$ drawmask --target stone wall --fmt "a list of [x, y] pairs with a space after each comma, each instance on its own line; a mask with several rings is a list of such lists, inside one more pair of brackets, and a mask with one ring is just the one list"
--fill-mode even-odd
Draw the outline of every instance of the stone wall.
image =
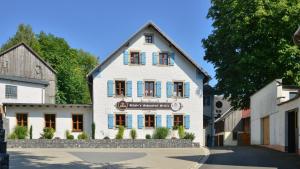
[[196, 147], [194, 148], [200, 147], [199, 143], [194, 143], [190, 140], [172, 139], [173, 140], [167, 139], [162, 140], [156, 139], [149, 139], [147, 140], [143, 139], [133, 140], [129, 139], [119, 140], [111, 139], [113, 140], [74, 140], [56, 139], [52, 140], [36, 139], [30, 140], [26, 139], [24, 140], [7, 140], [7, 147], [10, 148], [191, 148]]

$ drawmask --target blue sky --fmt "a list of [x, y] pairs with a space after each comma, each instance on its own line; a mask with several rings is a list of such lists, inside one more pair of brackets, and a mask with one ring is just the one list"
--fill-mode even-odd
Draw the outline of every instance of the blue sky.
[[[74, 48], [80, 48], [93, 54], [99, 57], [100, 61], [107, 57], [111, 52], [117, 48], [135, 32], [148, 21], [152, 21], [157, 25], [170, 37], [200, 65], [213, 77], [215, 76], [213, 65], [210, 64], [203, 60], [204, 52], [202, 45], [201, 40], [209, 35], [212, 30], [211, 26], [212, 22], [206, 18], [207, 13], [210, 6], [210, 0], [135, 0], [88, 0], [84, 1], [62, 0], [47, 0], [49, 1], [33, 0], [20, 1], [14, 0], [2, 0], [0, 3], [2, 7], [0, 11], [0, 44], [5, 43], [9, 38], [15, 34], [17, 27], [20, 23], [30, 24], [36, 33], [43, 31], [63, 38]], [[214, 78], [209, 84], [214, 85], [216, 82]]]

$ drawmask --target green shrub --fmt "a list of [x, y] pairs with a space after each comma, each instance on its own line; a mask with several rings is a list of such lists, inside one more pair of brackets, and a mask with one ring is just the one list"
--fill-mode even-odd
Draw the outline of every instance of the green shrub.
[[28, 135], [28, 131], [27, 127], [20, 126], [16, 126], [14, 130], [15, 135], [16, 133], [17, 139], [25, 139]]
[[80, 140], [87, 140], [89, 137], [87, 133], [86, 132], [82, 132], [82, 133], [78, 135], [77, 139]]
[[124, 132], [125, 128], [123, 126], [119, 126], [118, 132], [116, 136], [116, 139], [123, 139]]
[[43, 130], [43, 133], [41, 134], [41, 138], [46, 139], [52, 139], [54, 136], [55, 130], [52, 128], [45, 127]]
[[147, 134], [146, 137], [146, 139], [151, 139], [151, 135], [149, 134]]
[[179, 126], [178, 129], [178, 134], [180, 139], [183, 139], [185, 136], [185, 131], [183, 126]]
[[33, 129], [31, 124], [29, 132], [30, 138], [31, 140], [32, 138], [32, 133]]
[[185, 133], [184, 139], [190, 139], [192, 142], [195, 138], [195, 137], [194, 133], [190, 133], [186, 132]]
[[165, 127], [160, 127], [162, 128], [156, 128], [154, 132], [153, 137], [155, 139], [166, 139], [166, 138], [169, 134], [170, 133], [169, 129]]
[[95, 139], [95, 131], [96, 127], [94, 121], [92, 124], [92, 139]]
[[11, 133], [8, 137], [10, 139], [18, 139], [18, 138], [15, 132]]
[[130, 131], [130, 135], [131, 139], [136, 139], [137, 135], [137, 133], [135, 129], [133, 129]]
[[74, 136], [71, 134], [70, 133], [68, 129], [66, 132], [66, 138], [69, 140], [74, 140]]

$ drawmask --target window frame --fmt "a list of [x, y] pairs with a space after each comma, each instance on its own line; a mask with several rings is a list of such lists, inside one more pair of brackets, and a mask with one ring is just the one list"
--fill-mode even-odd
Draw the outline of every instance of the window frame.
[[[125, 113], [116, 113], [114, 116], [114, 123], [116, 128], [120, 128], [118, 127], [123, 126], [125, 129], [127, 126], [126, 122], [126, 118], [127, 118]], [[124, 125], [117, 124], [119, 123], [117, 122], [121, 119], [116, 118], [119, 116], [121, 117], [124, 116], [124, 120], [120, 120], [123, 121], [124, 121]]]
[[[153, 44], [154, 42], [154, 35], [151, 33], [148, 33], [144, 34], [145, 45], [146, 44]], [[151, 37], [151, 42], [149, 42], [147, 37]]]
[[[143, 95], [144, 93], [144, 97], [150, 98], [154, 98], [156, 94], [156, 81], [154, 80], [144, 80], [143, 84], [144, 83], [143, 85], [144, 89]], [[153, 83], [153, 95], [149, 95], [151, 96], [147, 95], [146, 94], [146, 83]]]
[[[83, 114], [72, 114], [72, 132], [83, 132], [84, 130], [84, 118]], [[80, 122], [78, 122], [78, 118], [80, 116], [82, 116], [82, 123], [81, 121], [82, 125], [82, 129], [78, 129], [80, 128]], [[74, 122], [73, 116], [77, 116], [76, 120], [77, 118], [77, 121], [75, 122], [76, 124], [76, 128], [74, 128]]]
[[[178, 128], [180, 126], [184, 126], [184, 115], [182, 114], [174, 114], [173, 117], [173, 127]], [[182, 122], [178, 121], [180, 122], [176, 121], [175, 117], [176, 119], [176, 115], [177, 116], [181, 117], [180, 116], [182, 117]], [[183, 124], [180, 124], [181, 122]], [[179, 124], [177, 124], [178, 122]]]
[[[113, 94], [117, 97], [126, 97], [126, 89], [127, 91], [126, 87], [127, 89], [126, 82], [128, 81], [124, 80], [119, 79], [121, 80], [116, 79], [118, 80], [114, 80], [114, 93], [116, 94]], [[124, 82], [124, 92], [122, 96], [122, 94], [118, 94], [118, 92], [116, 91], [121, 90], [119, 92], [123, 91], [122, 90], [122, 86], [121, 85], [121, 89], [117, 89], [117, 82]]]
[[[184, 91], [185, 93], [184, 88], [184, 81], [173, 81], [172, 96], [176, 98], [184, 98]], [[175, 83], [181, 83], [182, 85], [182, 92], [181, 90], [182, 95], [179, 96], [178, 93], [179, 93], [177, 89], [176, 94], [175, 96]]]
[[[155, 114], [145, 114], [144, 117], [145, 121], [144, 119], [144, 124], [145, 128], [151, 128], [151, 129], [156, 127], [156, 118]], [[147, 117], [153, 117], [153, 121], [150, 120], [152, 119], [147, 119]], [[153, 123], [153, 126], [151, 126], [151, 123]], [[148, 121], [149, 120], [151, 121]]]
[[[169, 66], [170, 64], [170, 53], [169, 52], [161, 51], [160, 53], [159, 51], [158, 58], [158, 64], [161, 66]], [[166, 63], [165, 65], [164, 61], [166, 61], [165, 59], [162, 59], [163, 62], [161, 64], [161, 59], [161, 55], [167, 55], [167, 65]]]
[[[16, 122], [17, 126], [28, 127], [29, 121], [28, 122], [29, 117], [28, 119], [28, 113], [16, 113]], [[22, 115], [22, 120], [20, 120], [21, 124], [20, 126], [18, 118], [19, 115]], [[24, 118], [24, 115], [26, 115], [26, 120], [25, 122]], [[23, 124], [26, 122], [26, 124], [26, 125]]]
[[[18, 87], [15, 85], [5, 85], [5, 98], [8, 99], [17, 99], [18, 97]], [[9, 91], [8, 87], [12, 87], [15, 88], [15, 93], [13, 96], [13, 94], [8, 92], [8, 91], [12, 92], [10, 91], [14, 91], [10, 89]]]
[[[141, 65], [142, 63], [141, 53], [142, 52], [138, 51], [133, 50], [133, 51], [128, 52], [130, 53], [129, 56], [129, 65]], [[132, 60], [132, 54], [138, 54], [138, 63], [133, 63]]]
[[[44, 115], [45, 127], [47, 127], [47, 120], [46, 116], [50, 116], [50, 120], [48, 123], [49, 123], [48, 129], [49, 128], [54, 128], [52, 129], [56, 130], [56, 114], [51, 113], [47, 113], [45, 114]], [[54, 116], [54, 122], [52, 121], [52, 117], [51, 116]], [[54, 125], [54, 127], [51, 126]], [[55, 124], [52, 124], [53, 123]]]

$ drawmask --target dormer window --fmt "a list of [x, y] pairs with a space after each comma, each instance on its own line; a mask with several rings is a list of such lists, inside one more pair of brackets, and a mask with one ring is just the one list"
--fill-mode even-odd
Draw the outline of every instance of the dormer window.
[[145, 34], [145, 43], [152, 44], [153, 42], [153, 35], [151, 34]]
[[138, 52], [131, 52], [130, 55], [130, 64], [141, 64], [140, 55], [140, 53]]

